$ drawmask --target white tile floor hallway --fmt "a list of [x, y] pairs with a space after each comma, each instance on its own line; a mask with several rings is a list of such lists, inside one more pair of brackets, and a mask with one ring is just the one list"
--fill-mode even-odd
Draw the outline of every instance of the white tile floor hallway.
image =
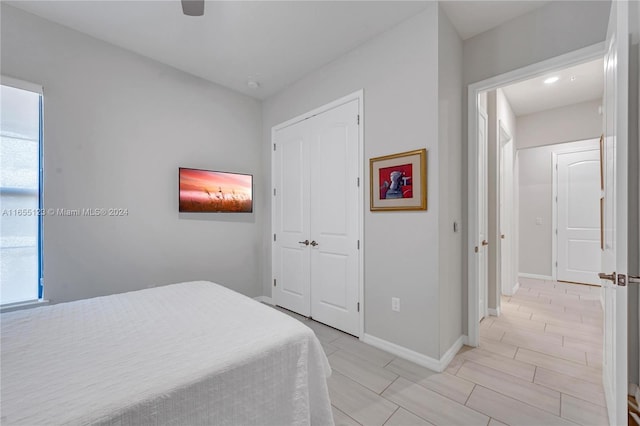
[[352, 337], [313, 321], [298, 317], [314, 330], [324, 347], [334, 372], [328, 382], [336, 425], [473, 425], [494, 426], [506, 424], [513, 426], [587, 425], [604, 426], [608, 425], [601, 378], [602, 340], [602, 312], [600, 307], [598, 287], [528, 279], [520, 279], [521, 286], [516, 295], [502, 299], [502, 316], [483, 319], [480, 329], [480, 346], [476, 348], [463, 347], [444, 373], [437, 373], [363, 343]]

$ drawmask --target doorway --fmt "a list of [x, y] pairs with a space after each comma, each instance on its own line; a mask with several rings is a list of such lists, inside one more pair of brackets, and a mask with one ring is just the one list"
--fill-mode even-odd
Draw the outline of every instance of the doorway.
[[[480, 124], [478, 101], [482, 93], [494, 91], [506, 86], [551, 74], [559, 70], [602, 59], [604, 48], [601, 43], [555, 58], [495, 77], [469, 86], [469, 126], [468, 130], [469, 188], [477, 188], [479, 176], [489, 176], [489, 188], [494, 190], [493, 200], [489, 194], [490, 205], [495, 209], [493, 218], [488, 212], [489, 219], [494, 221], [492, 231], [489, 225], [488, 245], [494, 247], [492, 259], [484, 259], [478, 255], [478, 248], [482, 246], [484, 239], [480, 237], [481, 232], [477, 219], [486, 213], [479, 213], [483, 206], [482, 193], [477, 190], [470, 190], [468, 200], [468, 297], [468, 345], [477, 346], [479, 342], [479, 324], [477, 320], [481, 315], [479, 301], [482, 293], [480, 273], [486, 261], [487, 268], [493, 268], [494, 273], [489, 275], [489, 313], [500, 314], [500, 293], [509, 294], [509, 286], [512, 294], [517, 288], [517, 273], [520, 262], [519, 248], [520, 244], [518, 208], [518, 195], [514, 188], [519, 184], [517, 172], [511, 176], [513, 191], [508, 191], [507, 174], [500, 176], [500, 165], [507, 167], [506, 162], [513, 161], [513, 167], [517, 171], [519, 159], [517, 149], [518, 133], [504, 125], [502, 133], [497, 125], [493, 130], [495, 147], [493, 162], [493, 169], [489, 158], [488, 169], [483, 171], [477, 159], [481, 158], [477, 136]], [[513, 196], [513, 211], [510, 220], [504, 220], [505, 216], [509, 217], [507, 192]], [[551, 221], [542, 221], [542, 225], [549, 227], [548, 233], [544, 232], [550, 242], [552, 236]], [[549, 253], [549, 272], [545, 275], [551, 279], [551, 254]], [[510, 149], [513, 153], [507, 158], [504, 153]], [[506, 232], [511, 223], [511, 235]], [[511, 251], [507, 239], [511, 236]], [[502, 252], [508, 251], [507, 256], [503, 259]], [[513, 268], [510, 279], [509, 265]], [[489, 133], [491, 139], [492, 130], [490, 126]], [[493, 299], [495, 306], [490, 306]], [[508, 146], [510, 139], [512, 144]]]

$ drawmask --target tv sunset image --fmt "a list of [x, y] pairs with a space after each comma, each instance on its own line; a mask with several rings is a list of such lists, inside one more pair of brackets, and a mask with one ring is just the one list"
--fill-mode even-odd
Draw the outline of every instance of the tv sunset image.
[[203, 170], [195, 169], [179, 168], [179, 212], [252, 212], [252, 175]]

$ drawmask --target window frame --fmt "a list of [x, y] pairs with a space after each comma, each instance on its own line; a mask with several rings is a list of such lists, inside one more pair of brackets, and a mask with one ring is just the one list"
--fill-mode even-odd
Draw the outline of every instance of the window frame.
[[[39, 118], [38, 141], [38, 207], [39, 211], [43, 211], [44, 201], [44, 154], [43, 150], [44, 118], [44, 91], [42, 85], [4, 75], [0, 75], [0, 85], [10, 87], [35, 93], [39, 95]], [[44, 301], [44, 248], [43, 241], [44, 215], [38, 215], [38, 233], [37, 237], [38, 257], [38, 279], [37, 283], [38, 295], [38, 302]], [[23, 302], [18, 302], [18, 304], [27, 303], [31, 301], [25, 301]], [[7, 305], [14, 305], [12, 303]]]

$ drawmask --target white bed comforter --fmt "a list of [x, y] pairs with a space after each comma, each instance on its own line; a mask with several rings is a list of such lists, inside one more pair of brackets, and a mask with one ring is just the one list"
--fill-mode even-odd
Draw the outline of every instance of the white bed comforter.
[[151, 424], [192, 425], [318, 425], [333, 424], [326, 380], [331, 373], [327, 359], [314, 333], [300, 322], [271, 308], [221, 286], [208, 282], [192, 282], [2, 314], [1, 319], [1, 424], [48, 425], [71, 424], [145, 425]]

